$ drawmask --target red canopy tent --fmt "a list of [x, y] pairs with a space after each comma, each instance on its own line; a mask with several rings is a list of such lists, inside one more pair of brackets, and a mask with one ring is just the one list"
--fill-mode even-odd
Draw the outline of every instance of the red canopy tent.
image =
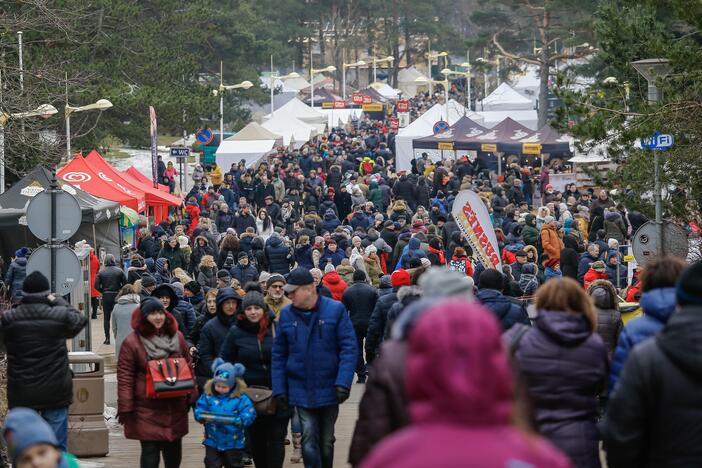
[[[146, 176], [133, 166], [131, 166], [125, 171], [120, 171], [127, 174], [133, 178], [143, 183], [148, 185], [153, 186], [153, 180]], [[168, 185], [158, 184], [158, 189], [165, 192], [170, 193]]]
[[147, 184], [145, 184], [135, 179], [128, 174], [121, 173], [113, 168], [97, 151], [92, 150], [85, 159], [90, 164], [103, 174], [114, 181], [119, 182], [128, 187], [142, 192], [145, 196], [147, 214], [149, 214], [149, 207], [153, 208], [153, 214], [156, 224], [168, 216], [168, 206], [178, 207], [183, 203], [180, 198], [169, 193], [165, 193]]
[[91, 165], [80, 155], [76, 155], [68, 164], [59, 170], [57, 176], [63, 180], [99, 198], [115, 201], [138, 212], [143, 212], [145, 205], [144, 193], [128, 187], [118, 182], [114, 182]]

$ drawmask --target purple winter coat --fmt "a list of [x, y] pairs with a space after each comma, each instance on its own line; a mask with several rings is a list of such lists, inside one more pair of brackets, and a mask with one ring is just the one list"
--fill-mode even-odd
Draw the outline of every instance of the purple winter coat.
[[[519, 368], [524, 377], [534, 409], [538, 430], [555, 445], [568, 455], [577, 468], [600, 468], [597, 422], [598, 412], [598, 399], [608, 374], [608, 359], [606, 350], [601, 338], [594, 332], [584, 316], [560, 312], [540, 311], [535, 321], [535, 326], [523, 335], [517, 346], [515, 358]], [[510, 339], [510, 331], [505, 338]]]

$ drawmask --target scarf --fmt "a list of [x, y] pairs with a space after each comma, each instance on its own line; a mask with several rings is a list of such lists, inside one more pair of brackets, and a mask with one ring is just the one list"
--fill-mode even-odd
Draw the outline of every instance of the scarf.
[[145, 349], [145, 351], [149, 360], [162, 359], [167, 357], [176, 352], [180, 351], [180, 344], [177, 335], [169, 336], [166, 333], [161, 335], [154, 335], [150, 337], [145, 337], [139, 334], [139, 337]]
[[428, 249], [428, 251], [437, 255], [439, 259], [439, 265], [445, 265], [446, 262], [444, 253], [442, 250], [434, 249], [431, 245]]

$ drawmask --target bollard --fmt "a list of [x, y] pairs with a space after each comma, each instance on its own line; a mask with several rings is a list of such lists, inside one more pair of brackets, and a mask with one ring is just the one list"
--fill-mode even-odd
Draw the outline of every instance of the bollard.
[[104, 456], [109, 452], [108, 430], [103, 416], [105, 395], [104, 382], [104, 361], [102, 357], [93, 352], [69, 352], [69, 363], [73, 371], [73, 401], [69, 409], [68, 434], [68, 448], [69, 452], [79, 457]]

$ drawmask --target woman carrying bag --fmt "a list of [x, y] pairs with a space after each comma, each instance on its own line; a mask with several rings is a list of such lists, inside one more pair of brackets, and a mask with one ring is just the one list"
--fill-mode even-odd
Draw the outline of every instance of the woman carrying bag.
[[[162, 455], [165, 468], [179, 468], [182, 456], [182, 439], [188, 432], [188, 410], [197, 399], [198, 395], [190, 367], [190, 357], [185, 339], [178, 327], [175, 319], [156, 298], [147, 297], [132, 314], [132, 333], [127, 336], [122, 344], [118, 361], [118, 415], [127, 439], [139, 440], [141, 444], [140, 468], [158, 468]], [[164, 373], [177, 376], [177, 386], [182, 389], [176, 396], [160, 393], [158, 378], [153, 371], [155, 362], [164, 365], [167, 369]]]
[[[275, 334], [274, 317], [264, 300], [263, 295], [256, 284], [250, 284], [236, 317], [235, 325], [230, 328], [221, 350], [221, 356], [225, 361], [241, 363], [247, 369], [243, 377], [250, 390], [255, 390], [255, 387], [264, 387], [268, 390], [272, 389], [271, 374], [271, 351]], [[261, 414], [261, 403], [256, 402], [256, 398], [252, 398], [257, 407], [258, 415], [255, 421], [248, 429], [254, 463], [257, 468], [282, 468], [286, 449], [284, 445], [288, 421], [292, 411], [276, 408], [274, 414]]]

